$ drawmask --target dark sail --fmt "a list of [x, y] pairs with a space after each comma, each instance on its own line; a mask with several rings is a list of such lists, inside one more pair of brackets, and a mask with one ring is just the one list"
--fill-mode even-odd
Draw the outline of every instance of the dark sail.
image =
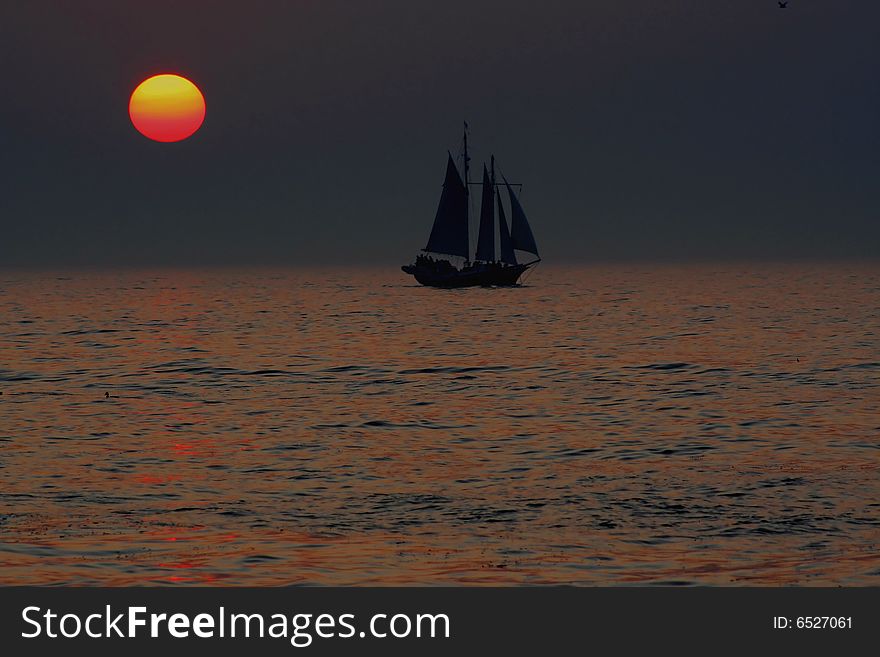
[[506, 179], [504, 180], [510, 199], [512, 216], [511, 221], [511, 238], [514, 249], [525, 251], [540, 257], [532, 232], [525, 214], [519, 202]]
[[494, 195], [494, 188], [488, 172], [484, 164], [483, 173], [482, 198], [478, 240], [475, 261], [493, 262], [495, 258]]
[[423, 251], [442, 254], [461, 256], [469, 259], [469, 245], [467, 207], [467, 193], [463, 182], [450, 153], [448, 160], [445, 180], [441, 197], [430, 236], [427, 244]]
[[502, 203], [500, 192], [497, 192], [497, 200], [499, 220], [500, 252], [500, 259], [502, 263], [516, 266], [517, 262]]

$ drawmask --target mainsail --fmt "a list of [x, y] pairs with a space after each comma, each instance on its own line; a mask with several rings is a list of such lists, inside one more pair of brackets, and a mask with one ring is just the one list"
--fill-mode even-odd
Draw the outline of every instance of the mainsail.
[[532, 232], [525, 214], [510, 185], [505, 178], [504, 181], [509, 195], [512, 215], [511, 222], [511, 240], [514, 249], [525, 251], [540, 257]]
[[517, 262], [504, 210], [501, 199], [500, 190], [497, 194], [497, 200], [499, 220], [500, 252], [500, 259], [502, 263], [516, 266]]
[[423, 251], [435, 253], [459, 256], [469, 259], [469, 247], [467, 197], [467, 191], [451, 155], [449, 153], [446, 175], [442, 193], [431, 233], [428, 242]]
[[477, 248], [475, 257], [476, 261], [491, 262], [495, 261], [494, 190], [494, 185], [484, 164], [483, 171], [482, 196]]

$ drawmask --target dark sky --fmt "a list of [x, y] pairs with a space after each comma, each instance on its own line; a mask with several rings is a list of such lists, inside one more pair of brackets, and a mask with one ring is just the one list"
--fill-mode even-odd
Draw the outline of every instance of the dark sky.
[[[367, 0], [46, 2], [4, 2], [0, 11], [0, 173], [0, 266], [335, 263], [350, 260], [401, 264], [411, 258], [427, 239], [442, 181], [446, 148], [456, 148], [463, 117], [470, 121], [475, 161], [494, 151], [505, 174], [524, 184], [523, 201], [546, 261], [879, 257], [880, 253], [880, 2], [861, 0], [792, 0], [784, 11], [772, 0]], [[202, 88], [209, 108], [203, 129], [187, 141], [172, 145], [150, 142], [134, 130], [126, 113], [129, 94], [143, 78], [163, 71], [186, 75]]]

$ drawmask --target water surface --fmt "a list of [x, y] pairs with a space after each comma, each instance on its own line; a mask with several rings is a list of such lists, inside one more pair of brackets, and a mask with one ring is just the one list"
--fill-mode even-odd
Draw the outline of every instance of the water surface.
[[880, 360], [880, 268], [870, 265], [540, 268], [523, 288], [444, 291], [416, 287], [394, 270], [0, 272], [0, 584], [107, 584], [218, 583], [230, 585], [297, 584], [796, 584], [859, 585], [880, 583], [880, 420], [878, 416]]

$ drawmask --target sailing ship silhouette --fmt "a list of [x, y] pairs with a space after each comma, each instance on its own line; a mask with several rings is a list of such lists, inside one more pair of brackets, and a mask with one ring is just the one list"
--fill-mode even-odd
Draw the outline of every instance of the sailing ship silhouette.
[[[484, 163], [481, 183], [470, 183], [469, 178], [468, 128], [465, 122], [462, 160], [464, 175], [463, 180], [451, 153], [449, 153], [443, 190], [428, 242], [413, 264], [401, 266], [404, 272], [413, 275], [420, 284], [434, 287], [509, 286], [518, 285], [521, 275], [541, 260], [528, 220], [512, 185], [502, 176], [503, 183], [509, 198], [511, 221], [509, 229], [499, 187], [502, 183], [496, 183], [494, 155], [488, 169]], [[482, 192], [477, 244], [475, 252], [471, 260], [469, 232], [470, 220], [470, 200], [469, 187], [473, 185], [482, 186]], [[523, 264], [517, 260], [516, 251], [522, 251], [534, 255], [535, 259]], [[496, 256], [496, 233], [495, 210], [497, 204], [499, 252]], [[457, 266], [449, 257], [461, 261]]]

